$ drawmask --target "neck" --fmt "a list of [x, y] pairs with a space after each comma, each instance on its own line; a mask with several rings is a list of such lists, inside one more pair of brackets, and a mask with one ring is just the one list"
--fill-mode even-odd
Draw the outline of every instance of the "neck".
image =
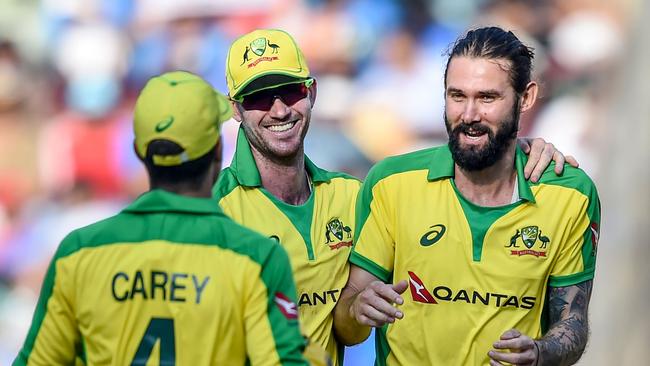
[[151, 189], [161, 189], [173, 193], [180, 195], [192, 197], [203, 198], [210, 198], [212, 194], [211, 190], [212, 186], [207, 182], [198, 187], [194, 185], [180, 184], [176, 184], [172, 185], [166, 184], [151, 185]]
[[311, 188], [307, 176], [305, 165], [304, 154], [302, 151], [294, 158], [281, 161], [271, 160], [266, 157], [252, 148], [254, 158], [260, 174], [263, 187], [274, 196], [287, 204], [296, 205], [304, 204], [309, 198], [311, 193]]
[[515, 154], [515, 144], [503, 155], [504, 156], [492, 166], [478, 171], [468, 171], [464, 170], [455, 163], [455, 183], [460, 193], [471, 202], [477, 205], [487, 207], [493, 207], [506, 205], [511, 203], [512, 197], [516, 182], [516, 170], [514, 162]]

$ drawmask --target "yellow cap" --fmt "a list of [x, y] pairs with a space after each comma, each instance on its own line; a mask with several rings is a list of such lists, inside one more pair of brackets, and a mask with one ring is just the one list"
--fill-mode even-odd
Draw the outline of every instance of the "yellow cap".
[[289, 34], [283, 31], [274, 29], [259, 29], [245, 35], [234, 41], [228, 52], [226, 64], [226, 76], [230, 97], [236, 99], [257, 91], [292, 83], [304, 81], [309, 78], [309, 70], [302, 53], [295, 41]]
[[188, 161], [194, 160], [204, 155], [214, 147], [218, 140], [222, 122], [230, 118], [233, 113], [227, 97], [214, 90], [212, 86], [198, 76], [184, 71], [173, 71], [151, 78], [142, 90], [136, 102], [134, 116], [134, 128], [136, 151], [143, 160], [146, 156], [149, 143], [155, 140], [166, 140], [176, 143], [183, 149], [183, 153], [172, 155], [152, 155], [154, 165], [165, 166], [176, 166]]

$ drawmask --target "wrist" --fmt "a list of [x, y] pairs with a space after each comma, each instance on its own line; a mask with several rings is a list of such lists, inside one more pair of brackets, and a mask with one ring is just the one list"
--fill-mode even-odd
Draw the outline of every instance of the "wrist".
[[540, 362], [541, 354], [540, 350], [539, 343], [537, 340], [533, 340], [533, 342], [535, 349], [536, 356], [534, 365], [532, 366], [540, 366]]

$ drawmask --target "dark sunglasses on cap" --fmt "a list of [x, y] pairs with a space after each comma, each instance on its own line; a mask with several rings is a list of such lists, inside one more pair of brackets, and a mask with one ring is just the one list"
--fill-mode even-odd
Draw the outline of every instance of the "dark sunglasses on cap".
[[252, 110], [269, 111], [272, 107], [276, 98], [278, 98], [289, 107], [308, 96], [309, 88], [313, 83], [313, 79], [309, 79], [303, 82], [288, 84], [268, 89], [263, 90], [246, 95], [237, 99], [245, 110]]

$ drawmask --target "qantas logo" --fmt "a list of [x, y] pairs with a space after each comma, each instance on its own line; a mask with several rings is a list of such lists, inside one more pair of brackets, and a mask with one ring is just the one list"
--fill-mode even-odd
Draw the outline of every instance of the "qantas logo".
[[412, 272], [408, 270], [409, 278], [409, 283], [412, 297], [414, 301], [419, 302], [431, 304], [437, 304], [437, 302], [425, 287], [420, 279]]
[[592, 253], [594, 256], [597, 250], [597, 249], [599, 238], [599, 227], [597, 223], [593, 222], [592, 222], [590, 226], [590, 227], [592, 234], [591, 238], [592, 244]]
[[501, 307], [511, 307], [525, 309], [532, 309], [536, 303], [536, 297], [532, 296], [521, 296], [491, 292], [482, 292], [463, 289], [456, 290], [443, 285], [437, 286], [430, 293], [422, 281], [414, 272], [408, 271], [410, 291], [414, 302], [418, 302], [428, 304], [439, 304], [440, 301], [447, 302], [462, 302], [477, 305]]
[[275, 295], [274, 301], [280, 310], [287, 319], [297, 319], [298, 313], [296, 304], [283, 294], [278, 291]]

